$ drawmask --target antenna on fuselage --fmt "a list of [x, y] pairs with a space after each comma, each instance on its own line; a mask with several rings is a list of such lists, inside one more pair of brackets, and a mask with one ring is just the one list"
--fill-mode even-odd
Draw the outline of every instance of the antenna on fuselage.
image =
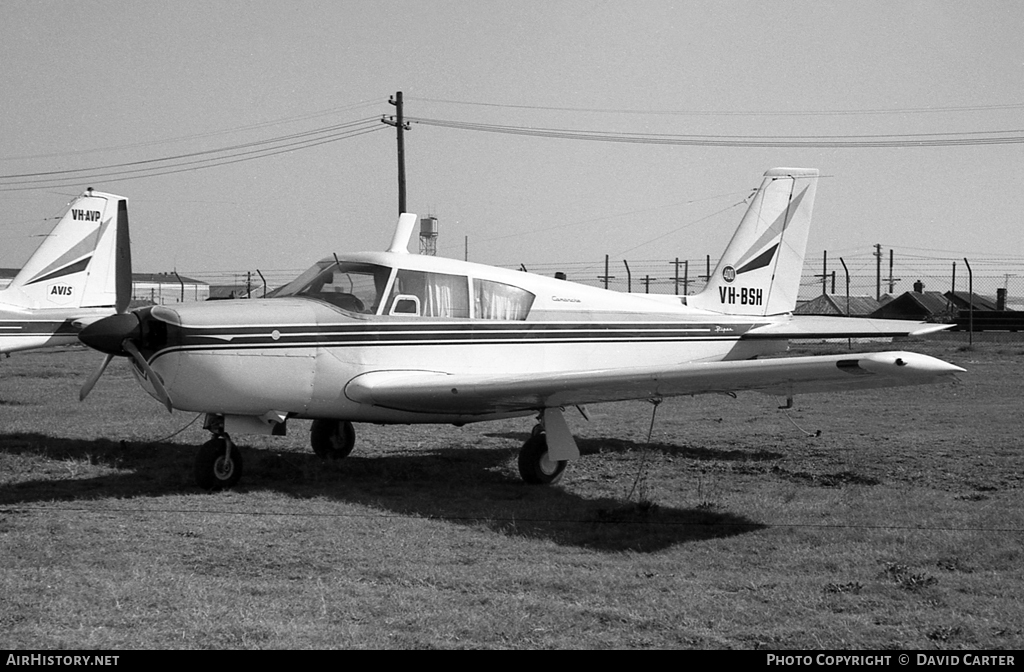
[[387, 251], [393, 253], [408, 254], [408, 245], [416, 223], [418, 219], [418, 215], [411, 213], [402, 213], [399, 218], [397, 226], [390, 245]]

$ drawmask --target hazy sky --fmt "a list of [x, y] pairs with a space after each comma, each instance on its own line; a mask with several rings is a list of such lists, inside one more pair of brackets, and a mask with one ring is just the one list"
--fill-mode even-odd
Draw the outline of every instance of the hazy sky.
[[[1017, 0], [974, 2], [713, 2], [481, 0], [470, 1], [152, 2], [3, 0], [0, 4], [0, 176], [130, 164], [136, 180], [82, 179], [75, 173], [28, 190], [19, 180], [0, 179], [0, 266], [20, 267], [70, 198], [88, 186], [128, 196], [136, 271], [298, 270], [333, 252], [386, 248], [398, 210], [394, 130], [372, 120], [395, 112], [386, 100], [401, 89], [408, 117], [521, 127], [632, 134], [746, 136], [843, 136], [953, 134], [960, 140], [1002, 130], [1024, 138], [1024, 5]], [[493, 133], [414, 123], [406, 136], [409, 210], [440, 218], [439, 253], [462, 258], [467, 238], [471, 261], [533, 266], [604, 259], [661, 260], [719, 255], [743, 213], [742, 198], [775, 166], [816, 167], [822, 174], [808, 254], [868, 258], [876, 242], [905, 254], [953, 258], [987, 255], [1024, 261], [1024, 145], [1012, 143], [940, 147], [777, 148], [717, 147], [590, 141]], [[372, 132], [273, 156], [138, 178], [143, 162], [278, 138], [361, 120]]]

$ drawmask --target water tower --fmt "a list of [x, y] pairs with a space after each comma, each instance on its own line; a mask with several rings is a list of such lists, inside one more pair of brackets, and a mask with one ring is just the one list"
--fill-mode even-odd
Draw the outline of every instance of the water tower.
[[436, 256], [436, 242], [438, 234], [438, 222], [436, 217], [432, 216], [427, 216], [420, 219], [419, 253], [422, 255]]

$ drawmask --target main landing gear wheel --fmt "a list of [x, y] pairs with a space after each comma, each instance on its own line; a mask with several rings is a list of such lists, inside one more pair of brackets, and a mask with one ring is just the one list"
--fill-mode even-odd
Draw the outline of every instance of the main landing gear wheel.
[[219, 490], [232, 487], [241, 479], [243, 465], [240, 452], [228, 436], [224, 435], [214, 437], [201, 446], [195, 460], [195, 473], [196, 483], [205, 490]]
[[310, 432], [310, 444], [315, 454], [323, 460], [335, 460], [345, 458], [352, 452], [355, 442], [355, 431], [351, 422], [347, 421], [317, 419], [313, 421]]
[[535, 429], [532, 435], [523, 445], [519, 453], [518, 464], [521, 476], [525, 482], [530, 484], [549, 485], [557, 483], [560, 479], [566, 466], [566, 461], [555, 461], [550, 459], [547, 445], [546, 434]]

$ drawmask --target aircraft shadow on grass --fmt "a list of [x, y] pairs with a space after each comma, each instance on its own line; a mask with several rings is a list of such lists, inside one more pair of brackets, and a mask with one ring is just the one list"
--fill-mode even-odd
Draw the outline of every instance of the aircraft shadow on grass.
[[[747, 462], [773, 461], [786, 457], [783, 453], [760, 450], [754, 452], [734, 449], [728, 450], [653, 442], [649, 446], [644, 442], [636, 442], [615, 437], [581, 438], [577, 437], [576, 441], [581, 455], [595, 455], [601, 453], [627, 453], [640, 451], [645, 449], [673, 457], [700, 460], [713, 460]], [[513, 440], [519, 443], [525, 442], [531, 436], [526, 432], [485, 433], [487, 437]]]
[[[515, 450], [449, 447], [408, 454], [360, 456], [357, 452], [343, 460], [325, 463], [312, 454], [268, 449], [247, 449], [241, 446], [247, 479], [236, 491], [273, 491], [298, 499], [323, 498], [494, 531], [499, 534], [544, 540], [607, 552], [653, 552], [683, 543], [738, 535], [762, 529], [763, 525], [740, 515], [702, 507], [680, 508], [645, 505], [617, 498], [585, 499], [562, 488], [526, 486], [514, 474]], [[7, 460], [16, 472], [20, 458], [44, 458], [44, 463], [31, 465], [32, 471], [42, 470], [48, 477], [0, 485], [0, 508], [16, 509], [19, 504], [56, 501], [73, 502], [198, 493], [190, 468], [196, 446], [166, 443], [148, 444], [103, 439], [83, 440], [52, 437], [42, 434], [0, 434], [0, 464]], [[98, 469], [111, 471], [101, 475], [86, 475]]]

